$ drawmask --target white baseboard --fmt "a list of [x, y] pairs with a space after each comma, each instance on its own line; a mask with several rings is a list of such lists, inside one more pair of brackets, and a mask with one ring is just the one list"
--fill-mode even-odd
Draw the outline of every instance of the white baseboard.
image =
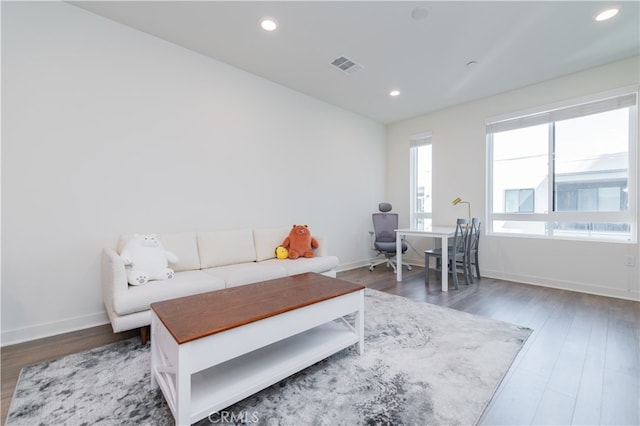
[[640, 293], [632, 291], [628, 291], [579, 282], [555, 280], [544, 277], [505, 273], [497, 271], [485, 270], [481, 271], [483, 277], [498, 279], [526, 284], [546, 287], [577, 292], [622, 299], [636, 301], [640, 301]]
[[[640, 292], [632, 290], [628, 291], [579, 282], [564, 281], [538, 276], [531, 276], [519, 274], [511, 274], [502, 272], [483, 269], [481, 272], [483, 277], [498, 279], [516, 282], [524, 284], [533, 285], [596, 295], [635, 301], [640, 301]], [[376, 258], [371, 259], [340, 265], [336, 271], [345, 271], [367, 266]], [[403, 256], [403, 261], [415, 266], [424, 267], [424, 260], [413, 258], [410, 256]]]
[[371, 258], [371, 259], [353, 262], [338, 265], [336, 269], [337, 272], [341, 272], [359, 268], [362, 267], [369, 266], [373, 260], [375, 258]]
[[106, 312], [99, 313], [78, 317], [55, 322], [51, 322], [2, 332], [0, 339], [0, 346], [6, 346], [66, 333], [109, 323], [108, 317]]

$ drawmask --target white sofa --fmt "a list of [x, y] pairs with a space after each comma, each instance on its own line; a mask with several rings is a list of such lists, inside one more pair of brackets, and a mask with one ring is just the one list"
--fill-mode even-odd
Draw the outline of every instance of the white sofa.
[[117, 247], [104, 247], [102, 258], [102, 283], [104, 304], [114, 332], [141, 328], [143, 344], [146, 343], [146, 328], [150, 323], [150, 303], [211, 291], [308, 272], [314, 272], [335, 277], [338, 257], [328, 256], [326, 242], [322, 236], [312, 235], [320, 243], [313, 258], [279, 259], [275, 258], [275, 249], [289, 233], [290, 227], [273, 228], [221, 230], [208, 232], [189, 232], [157, 235], [165, 249], [175, 254], [180, 261], [176, 264], [168, 264], [176, 273], [173, 279], [148, 282], [140, 286], [132, 286], [127, 283], [126, 268], [119, 254], [131, 235], [120, 236]]

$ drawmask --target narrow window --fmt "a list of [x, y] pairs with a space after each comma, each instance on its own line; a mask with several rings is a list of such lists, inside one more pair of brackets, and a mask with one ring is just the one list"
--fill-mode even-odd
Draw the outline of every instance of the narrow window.
[[421, 228], [431, 224], [432, 212], [432, 156], [431, 133], [414, 136], [410, 140], [410, 178], [411, 222], [411, 226], [415, 228]]

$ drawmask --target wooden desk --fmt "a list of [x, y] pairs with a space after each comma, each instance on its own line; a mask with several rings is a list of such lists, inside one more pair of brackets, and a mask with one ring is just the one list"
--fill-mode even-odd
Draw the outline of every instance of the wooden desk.
[[[442, 291], [448, 291], [448, 273], [445, 272], [448, 264], [448, 239], [453, 237], [455, 233], [455, 227], [443, 226], [425, 226], [424, 228], [418, 229], [413, 229], [409, 228], [403, 229], [396, 229], [396, 255], [398, 267], [397, 268], [397, 281], [402, 282], [402, 238], [406, 236], [412, 236], [434, 238], [440, 238], [442, 246], [442, 263], [443, 267], [442, 280]], [[425, 268], [429, 267], [425, 264]]]

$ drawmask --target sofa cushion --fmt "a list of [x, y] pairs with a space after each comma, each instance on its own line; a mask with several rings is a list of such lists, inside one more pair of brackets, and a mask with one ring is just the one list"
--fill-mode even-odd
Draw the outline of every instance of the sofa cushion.
[[321, 257], [289, 259], [274, 259], [265, 261], [260, 263], [266, 265], [271, 264], [275, 264], [285, 269], [288, 275], [295, 275], [308, 272], [322, 273], [334, 269], [339, 263], [339, 259], [335, 256], [323, 256]]
[[258, 228], [253, 230], [253, 234], [257, 261], [261, 261], [276, 258], [275, 249], [281, 244], [288, 235], [291, 227], [280, 227], [278, 228]]
[[216, 277], [198, 270], [199, 271], [185, 271], [176, 273], [174, 278], [169, 280], [153, 281], [141, 286], [129, 286], [128, 291], [116, 293], [113, 300], [114, 310], [118, 315], [124, 315], [146, 310], [150, 309], [150, 304], [156, 302], [225, 288], [224, 281]]
[[162, 234], [158, 237], [163, 244], [166, 250], [170, 251], [178, 257], [179, 261], [178, 263], [169, 263], [169, 267], [173, 269], [177, 272], [181, 271], [194, 270], [200, 269], [200, 263], [197, 242], [197, 236], [195, 232], [185, 232], [181, 233]]
[[[200, 263], [197, 244], [197, 236], [195, 232], [184, 232], [182, 233], [176, 233], [158, 234], [158, 238], [162, 243], [166, 250], [171, 252], [177, 256], [179, 260], [177, 263], [171, 263], [170, 261], [168, 266], [176, 272], [200, 269]], [[120, 254], [123, 248], [133, 235], [130, 234], [120, 235], [117, 251]]]
[[200, 256], [200, 264], [202, 269], [219, 266], [236, 264], [255, 261], [256, 255], [253, 240], [253, 231], [248, 227], [247, 229], [229, 230], [224, 230], [208, 232], [199, 232], [197, 236]]
[[229, 265], [207, 269], [203, 269], [204, 272], [212, 276], [225, 281], [227, 288], [288, 276], [286, 270], [280, 265], [276, 263], [269, 264], [265, 262], [250, 262], [248, 263]]

